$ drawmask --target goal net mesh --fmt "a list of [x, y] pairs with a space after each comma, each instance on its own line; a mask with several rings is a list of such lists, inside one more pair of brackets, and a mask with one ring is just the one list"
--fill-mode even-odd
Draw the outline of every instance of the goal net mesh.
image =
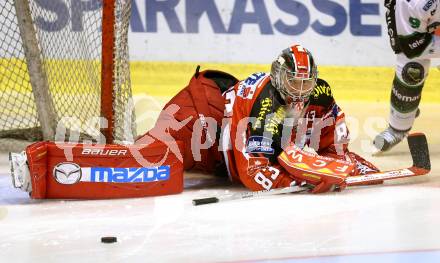
[[[2, 1], [0, 8], [0, 136], [1, 142], [20, 140], [33, 141], [43, 140], [42, 128], [38, 117], [36, 100], [42, 100], [53, 108], [55, 128], [63, 126], [68, 130], [81, 134], [80, 140], [95, 138], [100, 135], [101, 95], [102, 15], [103, 0], [75, 1], [29, 0], [28, 3], [40, 55], [39, 55], [48, 88], [49, 98], [39, 98], [33, 93], [24, 48], [17, 15], [13, 0]], [[114, 25], [115, 39], [113, 60], [113, 94], [107, 94], [103, 96], [113, 96], [114, 126], [113, 131], [114, 139], [118, 141], [131, 141], [135, 135], [135, 119], [132, 101], [128, 51], [128, 28], [131, 10], [131, 0], [115, 0], [115, 21]]]

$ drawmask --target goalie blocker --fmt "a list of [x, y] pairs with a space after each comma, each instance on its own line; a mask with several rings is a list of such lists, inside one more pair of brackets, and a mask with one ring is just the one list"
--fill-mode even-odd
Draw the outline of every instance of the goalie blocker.
[[[10, 153], [11, 169], [14, 186], [29, 192], [31, 197], [37, 199], [97, 199], [138, 197], [174, 194], [183, 192], [183, 164], [168, 148], [164, 143], [156, 141], [148, 145], [96, 145], [43, 142], [34, 143], [26, 148], [25, 155]], [[182, 142], [178, 141], [178, 146], [181, 152], [183, 148]], [[143, 159], [139, 163], [139, 158]]]

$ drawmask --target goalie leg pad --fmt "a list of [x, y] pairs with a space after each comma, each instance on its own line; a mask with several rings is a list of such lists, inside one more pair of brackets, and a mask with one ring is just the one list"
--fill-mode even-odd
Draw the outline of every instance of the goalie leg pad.
[[[238, 82], [236, 78], [224, 72], [212, 70], [200, 71], [197, 70], [196, 74], [192, 77], [188, 85], [167, 103], [161, 113], [155, 125], [148, 133], [143, 136], [150, 136], [158, 139], [162, 139], [156, 134], [161, 134], [163, 130], [167, 130], [170, 136], [185, 143], [185, 148], [183, 152], [184, 170], [198, 170], [210, 173], [216, 170], [216, 166], [222, 162], [222, 158], [218, 148], [218, 144], [217, 135], [214, 129], [208, 129], [204, 120], [207, 118], [215, 119], [216, 123], [217, 132], [220, 130], [219, 127], [222, 123], [224, 112], [224, 99], [221, 92]], [[202, 142], [212, 141], [213, 145], [209, 148], [200, 150], [201, 159], [196, 161], [193, 155], [192, 140], [195, 124], [204, 128], [200, 138]], [[178, 129], [168, 128], [171, 122], [178, 123], [186, 123]], [[178, 110], [173, 113], [169, 113], [165, 110], [172, 105], [178, 105]]]
[[[126, 198], [162, 195], [180, 193], [183, 189], [183, 166], [173, 153], [169, 151], [166, 145], [161, 142], [155, 142], [148, 145], [132, 145], [128, 146], [116, 145], [98, 145], [80, 144], [76, 145], [64, 143], [40, 142], [29, 146], [26, 150], [32, 183], [32, 190], [31, 197], [38, 199], [93, 199]], [[183, 150], [183, 143], [178, 141], [179, 150]], [[146, 166], [146, 162], [151, 164]]]

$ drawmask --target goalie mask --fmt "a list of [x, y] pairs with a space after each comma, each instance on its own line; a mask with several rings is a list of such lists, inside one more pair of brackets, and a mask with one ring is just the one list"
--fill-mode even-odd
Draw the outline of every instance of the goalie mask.
[[282, 52], [272, 64], [271, 71], [271, 80], [272, 84], [280, 93], [287, 104], [296, 103], [306, 103], [314, 88], [316, 83], [318, 73], [317, 68], [311, 53], [306, 49], [300, 45], [294, 45], [282, 51]]

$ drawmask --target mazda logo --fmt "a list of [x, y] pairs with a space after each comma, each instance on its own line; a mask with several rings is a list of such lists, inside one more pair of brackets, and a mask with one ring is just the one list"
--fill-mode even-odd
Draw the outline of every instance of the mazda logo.
[[58, 163], [54, 168], [53, 173], [54, 178], [58, 183], [63, 184], [74, 184], [80, 181], [82, 175], [81, 171], [81, 167], [77, 164], [69, 162]]

